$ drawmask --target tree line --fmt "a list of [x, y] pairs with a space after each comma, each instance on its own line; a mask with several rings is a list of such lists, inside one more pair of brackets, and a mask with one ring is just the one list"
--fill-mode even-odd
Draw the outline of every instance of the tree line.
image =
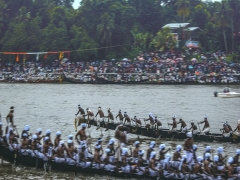
[[[71, 58], [75, 60], [112, 59], [136, 56], [140, 50], [153, 51], [163, 51], [172, 49], [176, 47], [176, 43], [169, 29], [161, 29], [165, 24], [172, 23], [190, 23], [190, 26], [198, 27], [202, 30], [198, 34], [198, 40], [201, 45], [201, 50], [205, 52], [214, 52], [220, 50], [232, 54], [232, 58], [239, 58], [240, 46], [240, 0], [223, 0], [220, 2], [216, 2], [196, 0], [82, 0], [78, 9], [74, 9], [72, 6], [74, 0], [0, 0], [0, 48], [2, 52], [8, 51], [25, 52], [72, 51]], [[180, 43], [180, 46], [175, 50], [184, 51], [184, 43]], [[181, 42], [185, 40], [183, 35], [179, 35]], [[180, 29], [179, 34], [184, 33]]]

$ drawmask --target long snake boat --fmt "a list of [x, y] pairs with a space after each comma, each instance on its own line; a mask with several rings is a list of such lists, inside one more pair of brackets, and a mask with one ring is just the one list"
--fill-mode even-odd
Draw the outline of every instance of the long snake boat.
[[[58, 163], [53, 160], [49, 160], [48, 162], [44, 162], [42, 159], [28, 155], [23, 155], [19, 152], [15, 151], [11, 151], [6, 147], [1, 144], [0, 145], [0, 155], [2, 159], [3, 160], [13, 164], [12, 165], [13, 169], [20, 165], [22, 166], [31, 167], [35, 168], [35, 170], [41, 169], [45, 171], [45, 172], [49, 172], [52, 170], [59, 172], [73, 172], [76, 177], [77, 173], [89, 174], [94, 174], [108, 176], [112, 176], [122, 178], [131, 179], [129, 178], [144, 179], [149, 179], [153, 180], [164, 179], [170, 179], [168, 178], [162, 177], [152, 177], [147, 173], [143, 175], [139, 175], [132, 173], [124, 173], [120, 171], [109, 171], [102, 169], [95, 169], [94, 167], [84, 168], [84, 169], [79, 166], [75, 165], [70, 165], [66, 163]], [[170, 178], [171, 179], [175, 180], [179, 179], [180, 180], [182, 178]]]
[[[129, 129], [128, 133], [145, 136], [155, 138], [164, 138], [173, 140], [176, 139], [185, 139], [186, 137], [186, 133], [180, 132], [173, 132], [168, 129], [157, 130], [149, 128], [147, 128], [143, 126], [139, 127], [127, 125], [124, 125]], [[240, 138], [236, 135], [233, 134], [233, 135], [229, 137], [225, 137], [221, 134], [214, 133], [210, 133], [206, 135], [199, 132], [199, 133], [193, 135], [193, 139], [199, 141], [204, 141], [211, 142], [215, 141], [224, 142], [230, 142], [235, 143], [240, 142]], [[105, 122], [101, 122], [100, 125], [100, 127], [104, 128], [108, 127], [108, 129], [115, 130], [118, 125], [121, 125], [118, 123], [110, 123], [106, 124]], [[97, 122], [93, 120], [89, 122], [91, 123], [90, 124], [94, 126], [97, 126]]]

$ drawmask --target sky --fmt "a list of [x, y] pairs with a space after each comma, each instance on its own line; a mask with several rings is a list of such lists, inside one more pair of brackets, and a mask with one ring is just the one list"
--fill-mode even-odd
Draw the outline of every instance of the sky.
[[[81, 0], [75, 0], [73, 4], [74, 9], [77, 9], [79, 6], [79, 4]], [[211, 0], [214, 1], [221, 1], [219, 0]], [[203, 0], [205, 1], [207, 0]]]

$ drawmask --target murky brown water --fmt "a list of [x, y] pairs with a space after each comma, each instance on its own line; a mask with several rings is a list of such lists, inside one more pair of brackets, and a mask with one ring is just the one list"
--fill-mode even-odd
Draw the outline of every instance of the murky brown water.
[[[174, 115], [181, 117], [189, 124], [192, 119], [196, 122], [202, 120], [204, 115], [207, 115], [211, 125], [211, 132], [219, 132], [223, 122], [227, 120], [231, 124], [234, 129], [239, 118], [240, 120], [240, 98], [232, 98], [226, 99], [213, 97], [213, 92], [220, 90], [225, 86], [179, 86], [135, 85], [85, 85], [59, 84], [0, 84], [0, 108], [3, 123], [6, 123], [5, 118], [9, 110], [9, 106], [15, 105], [15, 125], [16, 123], [20, 132], [26, 124], [31, 126], [31, 132], [35, 132], [36, 128], [42, 128], [44, 131], [50, 128], [54, 136], [56, 131], [61, 130], [63, 138], [70, 134], [75, 134], [74, 129], [73, 120], [77, 111], [77, 105], [80, 104], [84, 109], [90, 108], [95, 114], [99, 105], [101, 106], [105, 114], [110, 107], [115, 117], [119, 109], [128, 113], [130, 117], [137, 116], [141, 118], [147, 118], [150, 111], [162, 121], [164, 127], [167, 128], [167, 123], [171, 121], [171, 117]], [[80, 174], [75, 178], [72, 173], [57, 172], [53, 172], [49, 175], [44, 175], [43, 171], [38, 171], [20, 166], [17, 172], [12, 172], [11, 166], [5, 164], [0, 166], [0, 179], [82, 179], [108, 179], [108, 177], [95, 176], [91, 175], [83, 176]], [[168, 141], [140, 136], [140, 139], [135, 135], [130, 135], [130, 141], [141, 140], [141, 147], [146, 150], [150, 141], [156, 140], [158, 145], [164, 143], [173, 149], [178, 144], [183, 144], [183, 141]], [[205, 143], [197, 142], [199, 149], [198, 155], [201, 155], [203, 150], [206, 145], [211, 145], [214, 149], [222, 145], [225, 149], [225, 154], [233, 155], [236, 148], [240, 148], [238, 144], [224, 143]], [[88, 133], [90, 132], [93, 143], [100, 135], [100, 131], [96, 131], [93, 126]], [[104, 145], [113, 136], [114, 132], [111, 131], [104, 134]], [[231, 88], [240, 91], [240, 86], [232, 86]]]

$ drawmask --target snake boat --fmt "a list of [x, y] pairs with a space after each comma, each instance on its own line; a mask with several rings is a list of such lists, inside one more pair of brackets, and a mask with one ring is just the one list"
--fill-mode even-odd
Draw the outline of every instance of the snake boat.
[[[169, 178], [161, 177], [152, 177], [147, 174], [141, 175], [142, 176], [132, 173], [133, 174], [128, 173], [124, 173], [120, 171], [107, 171], [103, 169], [96, 169], [92, 167], [86, 168], [82, 168], [76, 165], [70, 165], [66, 163], [57, 163], [53, 160], [49, 160], [48, 162], [44, 162], [42, 159], [28, 155], [23, 155], [20, 153], [15, 151], [11, 151], [6, 147], [1, 144], [0, 145], [0, 155], [2, 159], [3, 160], [12, 163], [12, 167], [15, 168], [20, 165], [22, 166], [31, 167], [35, 168], [35, 170], [41, 169], [46, 171], [44, 172], [49, 172], [52, 170], [59, 172], [74, 172], [75, 176], [78, 173], [82, 173], [87, 175], [92, 174], [96, 175], [95, 174], [107, 176], [112, 176], [120, 178], [124, 178], [128, 179], [132, 178], [141, 179], [149, 179], [153, 180], [164, 179], [169, 179]], [[181, 179], [179, 178], [170, 178], [172, 180], [173, 179]]]
[[[168, 129], [164, 129], [160, 130], [150, 129], [143, 126], [139, 127], [127, 125], [124, 125], [129, 128], [129, 132], [128, 133], [139, 135], [141, 135], [154, 138], [164, 138], [173, 140], [180, 139], [185, 139], [186, 137], [186, 133], [180, 132], [173, 132]], [[225, 137], [221, 134], [214, 133], [210, 133], [206, 135], [199, 132], [199, 133], [193, 135], [193, 139], [199, 141], [214, 142], [212, 141], [226, 142], [230, 142], [235, 143], [240, 142], [240, 138], [237, 135], [233, 134], [233, 135], [229, 137]], [[118, 123], [110, 123], [106, 124], [105, 122], [101, 122], [100, 125], [101, 127], [106, 128], [108, 125], [108, 129], [115, 130], [118, 125], [121, 125]], [[93, 120], [89, 122], [91, 123], [90, 124], [94, 126], [97, 126], [97, 122]]]

